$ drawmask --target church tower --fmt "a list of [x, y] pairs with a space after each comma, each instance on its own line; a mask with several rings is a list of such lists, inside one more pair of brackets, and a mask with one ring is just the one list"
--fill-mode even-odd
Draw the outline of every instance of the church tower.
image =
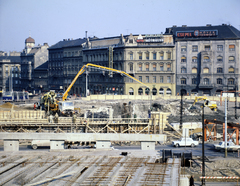
[[35, 44], [35, 40], [33, 38], [29, 37], [25, 40], [25, 53], [29, 53], [34, 46]]

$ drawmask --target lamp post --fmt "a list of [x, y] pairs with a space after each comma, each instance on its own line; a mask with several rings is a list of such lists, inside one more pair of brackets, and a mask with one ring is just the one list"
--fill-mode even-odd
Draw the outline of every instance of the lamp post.
[[[204, 104], [202, 104], [202, 177], [204, 177], [205, 177], [205, 156], [204, 145], [205, 131], [204, 127], [205, 129], [204, 116]], [[203, 178], [202, 181], [202, 186], [205, 186], [205, 179]]]

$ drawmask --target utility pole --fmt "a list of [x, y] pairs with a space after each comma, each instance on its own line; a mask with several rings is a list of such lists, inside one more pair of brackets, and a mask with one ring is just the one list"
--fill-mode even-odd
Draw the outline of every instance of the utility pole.
[[87, 96], [88, 92], [87, 89], [88, 91], [88, 77], [87, 79], [88, 75], [88, 72], [86, 68], [86, 98], [88, 95]]
[[[205, 177], [205, 155], [204, 146], [205, 130], [204, 115], [204, 104], [202, 104], [202, 177]], [[202, 186], [205, 186], [205, 178], [203, 178], [202, 181]]]
[[227, 99], [225, 97], [225, 158], [227, 158], [227, 106], [226, 108], [227, 103]]

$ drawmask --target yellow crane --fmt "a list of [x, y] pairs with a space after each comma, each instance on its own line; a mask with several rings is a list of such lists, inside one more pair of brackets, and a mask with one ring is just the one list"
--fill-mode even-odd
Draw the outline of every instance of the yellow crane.
[[211, 110], [216, 111], [217, 111], [217, 105], [216, 101], [211, 101], [205, 96], [199, 96], [195, 97], [195, 99], [193, 103], [189, 108], [190, 109], [197, 103], [195, 102], [204, 101], [204, 106], [209, 107]]
[[80, 69], [80, 70], [71, 83], [68, 87], [64, 94], [63, 93], [62, 100], [64, 101], [66, 100], [69, 92], [76, 81], [81, 74], [83, 74], [84, 71], [89, 67], [97, 69], [104, 69], [104, 70], [118, 73], [122, 75], [124, 75], [136, 81], [144, 86], [149, 88], [148, 86], [135, 78], [123, 71], [114, 69], [112, 68], [102, 66], [89, 63], [85, 65]]

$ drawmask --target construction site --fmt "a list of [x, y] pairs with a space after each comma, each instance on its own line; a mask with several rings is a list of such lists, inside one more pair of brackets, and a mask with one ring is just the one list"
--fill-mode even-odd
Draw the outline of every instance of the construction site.
[[[127, 96], [123, 97], [100, 95], [94, 95], [83, 98], [72, 96], [68, 101], [74, 102], [74, 114], [67, 116], [62, 116], [55, 113], [49, 113], [41, 109], [35, 109], [34, 104], [41, 98], [36, 96], [24, 103], [11, 103], [7, 102], [0, 105], [0, 138], [1, 142], [0, 149], [0, 185], [174, 185], [189, 185], [189, 176], [194, 175], [195, 181], [201, 183], [202, 169], [202, 162], [201, 149], [188, 147], [183, 153], [172, 148], [172, 141], [185, 137], [190, 137], [201, 143], [203, 137], [208, 147], [224, 140], [225, 109], [227, 106], [228, 139], [239, 145], [239, 102], [238, 98], [229, 98], [224, 102], [225, 98], [215, 97], [208, 97], [209, 101], [216, 103], [216, 109], [204, 104], [206, 100], [196, 100], [196, 96], [179, 96], [161, 97], [143, 96], [136, 98]], [[211, 151], [205, 157], [205, 181], [208, 186], [208, 182], [231, 183], [237, 185], [240, 177], [240, 166], [239, 151], [231, 152], [230, 158], [224, 158], [224, 152], [217, 157], [215, 150], [207, 148]], [[31, 146], [31, 141], [38, 140], [49, 140], [50, 149], [33, 150]], [[204, 124], [205, 136], [202, 135], [202, 126], [204, 118]], [[31, 147], [26, 150], [21, 150], [22, 145]]]

